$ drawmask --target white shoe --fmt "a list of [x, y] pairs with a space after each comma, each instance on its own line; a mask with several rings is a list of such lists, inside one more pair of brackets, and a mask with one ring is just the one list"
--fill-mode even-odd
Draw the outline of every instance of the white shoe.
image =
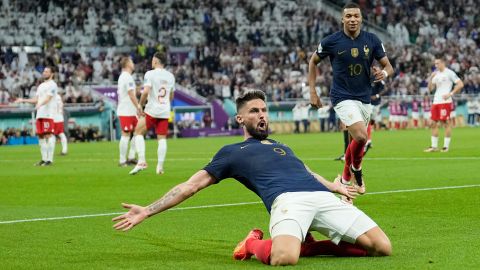
[[157, 165], [156, 170], [156, 174], [160, 175], [164, 173], [163, 168], [161, 166]]
[[147, 168], [147, 164], [145, 163], [140, 163], [136, 165], [129, 173], [130, 175], [134, 175], [141, 171], [142, 170], [146, 169]]

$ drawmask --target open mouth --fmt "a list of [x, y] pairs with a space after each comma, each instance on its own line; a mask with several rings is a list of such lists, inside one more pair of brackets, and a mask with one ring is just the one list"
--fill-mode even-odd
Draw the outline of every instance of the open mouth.
[[265, 130], [267, 125], [266, 126], [266, 122], [264, 121], [262, 121], [256, 126], [260, 129]]

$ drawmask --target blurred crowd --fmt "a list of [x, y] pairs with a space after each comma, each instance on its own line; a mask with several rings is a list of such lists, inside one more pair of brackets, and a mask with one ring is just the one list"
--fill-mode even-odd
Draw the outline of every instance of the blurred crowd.
[[[140, 85], [144, 74], [150, 67], [150, 58], [157, 51], [169, 51], [168, 68], [174, 72], [178, 83], [206, 97], [234, 98], [245, 88], [259, 88], [265, 90], [270, 101], [279, 101], [308, 97], [307, 78], [309, 57], [323, 37], [341, 29], [340, 20], [324, 13], [320, 4], [311, 7], [311, 1], [263, 0], [222, 1], [218, 0], [200, 1], [174, 0], [112, 1], [89, 0], [63, 1], [39, 1], [35, 4], [4, 0], [1, 7], [0, 32], [0, 44], [40, 45], [24, 37], [30, 34], [41, 39], [42, 53], [13, 52], [11, 47], [0, 47], [0, 103], [22, 96], [32, 96], [41, 71], [48, 61], [55, 63], [59, 70], [57, 81], [66, 94], [66, 100], [81, 102], [89, 99], [89, 93], [81, 88], [84, 83], [113, 84], [120, 74], [119, 60], [123, 53], [120, 47], [126, 44], [136, 65], [135, 76]], [[474, 10], [475, 0], [461, 0], [440, 2], [429, 0], [404, 1], [396, 0], [357, 0], [365, 13], [365, 20], [384, 28], [392, 38], [384, 40], [388, 55], [396, 72], [387, 85], [392, 96], [421, 95], [427, 93], [426, 80], [432, 71], [434, 54], [441, 53], [446, 57], [449, 67], [459, 74], [465, 84], [464, 93], [480, 93], [480, 73], [477, 66], [480, 61], [480, 14]], [[319, 65], [317, 83], [322, 96], [327, 96], [332, 79], [330, 63], [326, 60]], [[169, 48], [182, 48], [185, 57], [181, 57]], [[63, 46], [74, 46], [70, 52], [61, 51]], [[15, 42], [7, 41], [13, 37]]]
[[[68, 132], [67, 134], [69, 142], [85, 142], [100, 141], [106, 138], [101, 132], [98, 126], [90, 125], [86, 126], [82, 126], [75, 124], [70, 128], [68, 128]], [[0, 145], [7, 145], [10, 138], [24, 138], [35, 136], [33, 130], [25, 127], [23, 129], [10, 127], [3, 130], [0, 129]]]

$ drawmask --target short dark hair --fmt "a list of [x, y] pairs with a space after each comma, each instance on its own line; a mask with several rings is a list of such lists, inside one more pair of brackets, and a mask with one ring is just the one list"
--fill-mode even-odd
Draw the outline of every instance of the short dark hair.
[[45, 69], [48, 68], [50, 69], [52, 73], [56, 73], [56, 67], [54, 65], [48, 64], [50, 65], [47, 65], [44, 67]]
[[360, 9], [360, 7], [357, 3], [351, 2], [350, 2], [346, 4], [345, 5], [342, 9], [343, 12], [345, 9], [356, 8]]
[[153, 57], [158, 59], [159, 60], [161, 64], [165, 65], [167, 61], [167, 58], [165, 53], [163, 52], [156, 52], [153, 56]]
[[264, 92], [260, 90], [248, 90], [246, 91], [236, 99], [236, 102], [237, 114], [239, 111], [248, 101], [256, 99], [260, 99], [264, 101], [265, 102], [266, 101], [266, 97]]
[[444, 54], [435, 54], [435, 59], [442, 60], [440, 61], [445, 62], [445, 58]]

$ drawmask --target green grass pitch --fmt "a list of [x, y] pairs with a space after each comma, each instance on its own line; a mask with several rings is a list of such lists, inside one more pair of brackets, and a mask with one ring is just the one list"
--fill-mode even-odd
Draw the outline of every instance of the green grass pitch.
[[[69, 155], [64, 157], [57, 155], [52, 167], [33, 167], [40, 158], [38, 146], [0, 147], [0, 269], [266, 269], [264, 265], [254, 259], [243, 262], [232, 260], [233, 247], [254, 227], [259, 227], [268, 234], [268, 214], [256, 196], [232, 179], [204, 190], [172, 211], [168, 211], [147, 220], [128, 233], [113, 231], [111, 219], [115, 213], [124, 212], [119, 203], [126, 202], [145, 205], [155, 200], [176, 184], [185, 180], [208, 162], [216, 151], [224, 144], [238, 142], [240, 137], [220, 138], [172, 139], [168, 141], [168, 152], [164, 175], [156, 176], [154, 172], [156, 161], [156, 141], [147, 141], [147, 157], [150, 167], [136, 176], [128, 176], [129, 168], [117, 167], [118, 144], [109, 142], [76, 144], [69, 144]], [[365, 158], [363, 165], [368, 194], [356, 199], [355, 204], [373, 218], [392, 240], [393, 256], [378, 258], [339, 258], [329, 257], [301, 258], [296, 269], [479, 269], [480, 231], [480, 128], [458, 128], [454, 129], [450, 153], [423, 153], [423, 149], [430, 144], [429, 130], [381, 131], [373, 133], [373, 147]], [[287, 144], [311, 169], [332, 180], [341, 171], [343, 164], [332, 160], [342, 152], [342, 136], [339, 132], [322, 134], [274, 135], [270, 137]], [[57, 220], [29, 221], [36, 218], [50, 218], [61, 217]], [[62, 218], [92, 214], [92, 217]], [[217, 205], [210, 208], [195, 207]], [[6, 223], [20, 220], [24, 222]]]

